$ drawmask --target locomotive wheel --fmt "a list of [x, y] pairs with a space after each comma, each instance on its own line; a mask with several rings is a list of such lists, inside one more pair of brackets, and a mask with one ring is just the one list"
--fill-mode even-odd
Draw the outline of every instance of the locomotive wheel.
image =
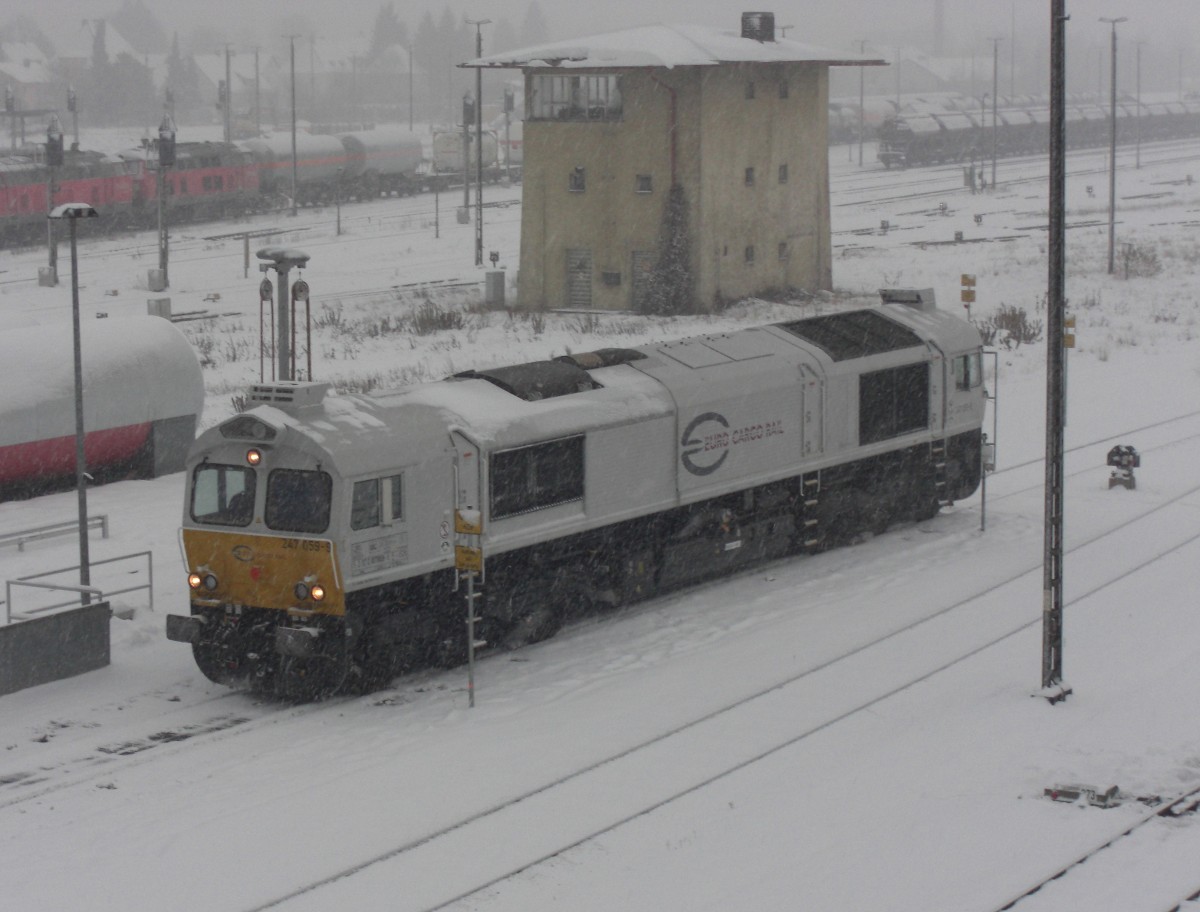
[[555, 587], [547, 579], [535, 578], [517, 583], [507, 596], [507, 615], [512, 622], [503, 639], [504, 646], [511, 649], [545, 640], [555, 635], [563, 624], [563, 605], [555, 596]]
[[350, 661], [344, 650], [337, 650], [338, 654], [319, 654], [306, 658], [287, 656], [281, 662], [276, 684], [276, 692], [285, 699], [307, 702], [325, 700], [340, 692], [350, 676]]
[[211, 681], [225, 685], [237, 684], [249, 677], [251, 662], [247, 654], [246, 644], [235, 627], [224, 624], [217, 624], [211, 637], [204, 637], [193, 644], [193, 656], [200, 671]]

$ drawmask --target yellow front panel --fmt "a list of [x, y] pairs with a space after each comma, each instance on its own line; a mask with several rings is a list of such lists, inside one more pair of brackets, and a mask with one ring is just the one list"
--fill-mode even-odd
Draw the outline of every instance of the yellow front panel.
[[[325, 540], [249, 534], [235, 531], [184, 528], [183, 541], [189, 572], [211, 572], [218, 580], [218, 587], [210, 592], [202, 587], [190, 593], [194, 604], [210, 605], [214, 602], [264, 608], [313, 610], [320, 614], [340, 616], [344, 613], [344, 595], [337, 574], [333, 542]], [[323, 601], [298, 600], [294, 592], [295, 585], [302, 580], [325, 587], [326, 595]]]

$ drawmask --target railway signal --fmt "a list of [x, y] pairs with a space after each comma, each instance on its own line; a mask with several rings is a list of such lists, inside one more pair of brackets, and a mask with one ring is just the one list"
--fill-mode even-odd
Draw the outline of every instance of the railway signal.
[[466, 575], [467, 585], [466, 601], [467, 605], [468, 687], [469, 707], [475, 707], [474, 673], [475, 663], [475, 650], [477, 645], [475, 635], [476, 612], [475, 601], [479, 596], [475, 591], [475, 581], [477, 574], [482, 578], [484, 569], [484, 558], [480, 538], [482, 534], [482, 515], [478, 509], [455, 509], [454, 522], [454, 531], [459, 541], [455, 546], [455, 572]]
[[970, 319], [970, 315], [971, 306], [976, 300], [976, 277], [972, 274], [961, 274], [961, 301], [967, 312], [967, 318]]

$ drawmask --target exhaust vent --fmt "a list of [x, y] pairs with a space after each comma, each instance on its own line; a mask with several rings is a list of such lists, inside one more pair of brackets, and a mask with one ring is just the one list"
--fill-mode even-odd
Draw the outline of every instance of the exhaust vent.
[[743, 12], [741, 16], [741, 37], [756, 40], [762, 42], [775, 41], [775, 18], [773, 12]]

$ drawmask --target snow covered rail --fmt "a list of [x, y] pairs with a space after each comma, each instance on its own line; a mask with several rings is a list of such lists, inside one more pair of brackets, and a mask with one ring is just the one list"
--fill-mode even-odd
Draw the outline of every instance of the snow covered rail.
[[[1047, 886], [1056, 881], [1060, 881], [1069, 873], [1106, 850], [1112, 849], [1122, 841], [1157, 821], [1195, 814], [1200, 806], [1200, 787], [1196, 787], [1167, 803], [1148, 812], [1115, 834], [1055, 870], [1050, 874], [1024, 890], [1018, 895], [996, 908], [995, 912], [1003, 912], [1020, 907], [1022, 903], [1034, 897]], [[1200, 895], [1200, 889], [1186, 898], [1183, 902], [1189, 902]], [[1082, 872], [1082, 876], [1095, 875], [1094, 866]], [[1173, 907], [1172, 911], [1181, 909], [1182, 903]], [[1121, 865], [1122, 871], [1127, 870], [1128, 865]]]

